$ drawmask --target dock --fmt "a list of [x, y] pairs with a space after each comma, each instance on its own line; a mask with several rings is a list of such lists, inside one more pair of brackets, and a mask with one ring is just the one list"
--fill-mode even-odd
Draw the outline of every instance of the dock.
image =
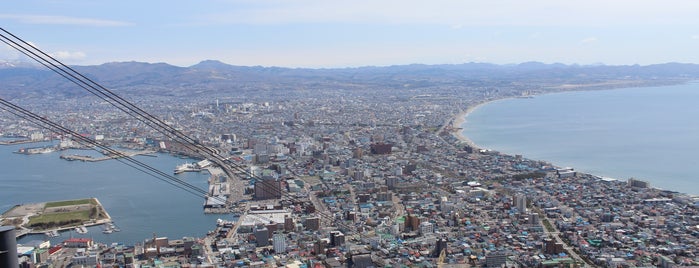
[[1, 141], [0, 140], [0, 145], [12, 145], [23, 144], [32, 143], [45, 142], [43, 141], [39, 141], [28, 139], [17, 139], [19, 140]]
[[61, 155], [60, 158], [70, 161], [74, 161], [77, 160], [85, 162], [95, 162], [121, 158], [124, 157], [131, 157], [139, 155], [150, 156], [154, 156], [155, 151], [151, 150], [143, 150], [145, 151], [130, 152], [120, 151], [116, 151], [119, 153], [106, 155], [103, 157], [95, 157], [84, 155]]

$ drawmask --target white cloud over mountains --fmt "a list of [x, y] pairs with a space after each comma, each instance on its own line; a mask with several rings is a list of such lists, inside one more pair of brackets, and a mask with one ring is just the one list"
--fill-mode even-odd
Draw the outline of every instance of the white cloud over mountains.
[[108, 27], [129, 26], [133, 24], [121, 21], [98, 19], [63, 16], [45, 15], [23, 14], [0, 14], [0, 19], [14, 20], [20, 23], [31, 24], [60, 25], [78, 25], [85, 26]]

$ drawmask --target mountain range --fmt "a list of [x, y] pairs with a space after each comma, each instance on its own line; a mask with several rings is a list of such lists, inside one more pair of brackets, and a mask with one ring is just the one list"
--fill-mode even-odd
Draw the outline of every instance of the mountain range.
[[[188, 67], [180, 67], [163, 63], [117, 62], [91, 66], [71, 66], [77, 71], [109, 89], [130, 94], [162, 96], [186, 96], [192, 94], [210, 94], [267, 90], [281, 90], [299, 88], [313, 90], [353, 88], [396, 89], [448, 86], [495, 86], [515, 83], [524, 85], [591, 84], [607, 81], [629, 80], [660, 81], [687, 81], [699, 78], [699, 64], [669, 63], [643, 66], [635, 65], [610, 66], [606, 65], [581, 65], [547, 64], [535, 62], [507, 65], [500, 65], [485, 63], [471, 63], [448, 65], [427, 65], [419, 64], [376, 67], [321, 69], [244, 66], [229, 65], [216, 60], [207, 60]], [[0, 94], [6, 98], [19, 98], [23, 96], [41, 94], [60, 96], [69, 96], [85, 94], [83, 90], [45, 67], [23, 63], [0, 62]]]

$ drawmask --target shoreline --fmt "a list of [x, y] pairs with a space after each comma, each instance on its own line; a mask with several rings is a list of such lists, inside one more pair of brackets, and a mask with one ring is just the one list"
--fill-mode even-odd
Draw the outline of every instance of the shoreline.
[[495, 101], [520, 98], [531, 98], [543, 95], [581, 91], [615, 90], [633, 88], [656, 87], [661, 87], [686, 84], [699, 81], [693, 80], [684, 80], [680, 82], [663, 81], [665, 82], [651, 81], [645, 81], [645, 83], [640, 81], [621, 83], [582, 84], [578, 85], [565, 84], [557, 86], [551, 86], [550, 89], [553, 88], [564, 89], [559, 91], [544, 92], [540, 92], [524, 96], [513, 96], [486, 100], [482, 100], [474, 105], [468, 107], [452, 117], [451, 122], [452, 135], [460, 141], [476, 149], [483, 149], [463, 134], [463, 129], [462, 125], [467, 122], [467, 117], [474, 111], [482, 106], [489, 104]]
[[476, 104], [469, 107], [465, 110], [459, 113], [452, 118], [452, 131], [451, 135], [458, 139], [460, 141], [475, 149], [482, 149], [476, 144], [471, 140], [463, 134], [465, 128], [461, 126], [467, 122], [467, 117], [474, 111], [482, 106], [486, 105], [492, 102], [500, 100], [509, 99], [507, 98], [502, 99], [497, 99], [485, 101]]
[[[468, 116], [474, 111], [484, 105], [489, 104], [495, 101], [519, 98], [521, 97], [504, 97], [506, 98], [501, 98], [482, 101], [475, 104], [460, 112], [452, 117], [452, 131], [451, 135], [457, 139], [458, 141], [466, 144], [476, 150], [488, 150], [479, 146], [469, 138], [462, 133], [467, 128], [462, 126], [468, 121]], [[627, 181], [630, 179], [635, 179], [650, 183], [649, 189], [650, 188], [662, 191], [666, 191], [689, 196], [692, 197], [699, 197], [699, 194], [696, 194], [680, 190], [663, 187], [659, 185], [653, 185], [658, 182], [653, 183], [651, 179], [640, 177], [630, 176], [626, 178], [620, 177], [610, 177], [606, 175], [596, 175], [597, 173], [590, 172], [582, 170], [576, 170], [576, 172], [596, 177], [603, 180], [610, 180]], [[683, 83], [655, 84], [631, 86], [632, 87], [615, 87], [603, 89], [583, 89], [567, 90], [559, 92], [550, 92], [530, 95], [526, 97], [534, 97], [544, 95], [570, 92], [581, 91], [617, 90], [633, 88], [660, 87], [672, 86], [692, 83], [697, 81], [686, 81]], [[528, 159], [545, 163], [555, 168], [561, 168], [557, 164], [547, 159], [536, 159], [528, 158]], [[497, 151], [501, 154], [510, 156], [514, 156], [516, 154], [505, 153]]]

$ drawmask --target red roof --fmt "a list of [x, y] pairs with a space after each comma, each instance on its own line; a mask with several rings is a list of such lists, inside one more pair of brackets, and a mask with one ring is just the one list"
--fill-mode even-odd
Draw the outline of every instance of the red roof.
[[49, 249], [49, 253], [50, 255], [53, 254], [63, 248], [61, 247], [63, 246], [58, 245], [58, 246], [53, 247]]

